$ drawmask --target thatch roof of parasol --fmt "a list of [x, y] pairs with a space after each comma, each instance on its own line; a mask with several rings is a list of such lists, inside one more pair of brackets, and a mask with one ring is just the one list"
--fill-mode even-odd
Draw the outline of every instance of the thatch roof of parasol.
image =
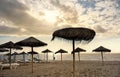
[[[74, 50], [74, 52], [85, 52], [87, 51], [81, 48], [78, 47]], [[70, 53], [73, 53], [73, 50], [72, 52]]]
[[102, 46], [99, 47], [93, 50], [93, 52], [111, 52], [111, 50], [106, 48]]
[[76, 41], [81, 41], [79, 42], [84, 41], [89, 42], [94, 38], [95, 34], [94, 30], [86, 28], [79, 27], [81, 28], [66, 28], [58, 30], [53, 33], [53, 38], [52, 39], [53, 41], [56, 37], [60, 37], [62, 39], [74, 40], [73, 39]]
[[62, 49], [61, 49], [56, 52], [55, 53], [55, 54], [60, 53], [68, 53], [68, 52]]

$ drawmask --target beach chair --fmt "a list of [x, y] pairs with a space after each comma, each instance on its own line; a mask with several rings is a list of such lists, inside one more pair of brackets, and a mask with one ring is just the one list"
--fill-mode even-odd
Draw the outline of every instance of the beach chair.
[[18, 65], [19, 66], [21, 64], [15, 63], [11, 63], [11, 68], [9, 63], [2, 64], [1, 62], [0, 67], [0, 69], [3, 70], [5, 68], [16, 69]]
[[37, 58], [33, 58], [33, 61], [37, 63], [39, 63], [43, 60]]
[[4, 69], [2, 68], [10, 68], [10, 64], [8, 63], [4, 64], [0, 64], [1, 71], [2, 70]]
[[12, 63], [11, 65], [13, 69], [15, 69], [21, 64], [17, 63]]

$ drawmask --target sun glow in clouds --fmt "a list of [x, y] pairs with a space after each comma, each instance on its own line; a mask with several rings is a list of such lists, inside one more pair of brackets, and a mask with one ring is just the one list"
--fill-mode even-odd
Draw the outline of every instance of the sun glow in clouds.
[[39, 15], [39, 13], [36, 13], [32, 11], [27, 11], [28, 14], [39, 20], [44, 20], [50, 23], [54, 23], [57, 22], [57, 17], [59, 16], [59, 12], [57, 11], [53, 11], [45, 10], [44, 12], [43, 10], [43, 15]]
[[44, 13], [44, 17], [43, 18], [47, 21], [51, 23], [55, 23], [57, 20], [58, 15], [59, 15], [58, 11], [45, 11]]

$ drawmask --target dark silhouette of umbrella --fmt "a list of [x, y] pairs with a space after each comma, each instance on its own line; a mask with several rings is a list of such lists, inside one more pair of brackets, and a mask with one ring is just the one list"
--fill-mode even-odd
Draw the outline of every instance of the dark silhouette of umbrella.
[[15, 52], [13, 53], [12, 54], [14, 62], [16, 62], [16, 55], [19, 55], [19, 53]]
[[101, 52], [102, 63], [102, 65], [104, 61], [103, 58], [103, 52], [111, 52], [111, 50], [106, 48], [102, 46], [99, 47], [93, 50], [93, 52]]
[[11, 54], [13, 55], [19, 55], [19, 53], [15, 52], [13, 53]]
[[[31, 51], [27, 53], [33, 55], [38, 54], [38, 52], [32, 51]], [[33, 59], [34, 59], [34, 58], [33, 57]]]
[[27, 53], [23, 51], [24, 52], [18, 53], [22, 55], [23, 55], [23, 60], [25, 64], [25, 56]]
[[8, 42], [0, 45], [0, 48], [8, 48], [10, 52], [9, 59], [10, 67], [11, 69], [11, 50], [14, 49], [23, 49], [18, 45], [16, 45], [11, 41]]
[[[46, 52], [47, 55], [46, 58], [46, 63], [48, 60], [48, 53], [51, 53], [52, 51], [48, 49], [45, 50], [41, 52], [44, 53], [44, 57]], [[45, 61], [45, 56], [44, 59]]]
[[33, 51], [29, 51], [31, 52], [29, 52], [27, 53], [32, 55], [33, 54], [38, 54], [38, 52]]
[[[80, 52], [85, 52], [87, 51], [81, 48], [77, 47], [74, 51], [76, 53], [78, 53], [79, 63], [80, 61]], [[71, 53], [73, 54], [73, 50]]]
[[[0, 52], [7, 52], [10, 51], [5, 48], [0, 48]], [[0, 60], [2, 60], [1, 57], [0, 55]]]
[[18, 45], [13, 45], [16, 46], [12, 49], [20, 50], [24, 49], [22, 47]]
[[18, 53], [21, 54], [27, 54], [27, 53], [23, 51], [24, 52]]
[[9, 50], [5, 48], [0, 48], [0, 52], [8, 52]]
[[[57, 37], [62, 39], [63, 37], [63, 39], [72, 40], [73, 47], [73, 51], [76, 49], [75, 48], [75, 41], [81, 41], [79, 42], [84, 41], [88, 43], [93, 39], [95, 35], [95, 31], [91, 29], [79, 27], [80, 28], [65, 28], [58, 30], [57, 30], [53, 33], [53, 37], [52, 40], [53, 40]], [[73, 52], [73, 73], [73, 77], [75, 77], [75, 53]]]
[[[31, 47], [31, 51], [33, 52], [33, 47], [38, 47], [47, 45], [47, 44], [33, 37], [29, 37], [29, 38], [23, 40], [16, 43], [16, 45], [24, 46], [29, 47]], [[33, 72], [33, 53], [32, 55], [32, 74]]]
[[68, 53], [68, 52], [62, 49], [61, 49], [56, 52], [55, 53], [55, 54], [60, 53], [61, 53], [61, 63], [62, 61], [62, 53]]
[[7, 53], [4, 55], [9, 56], [13, 54]]

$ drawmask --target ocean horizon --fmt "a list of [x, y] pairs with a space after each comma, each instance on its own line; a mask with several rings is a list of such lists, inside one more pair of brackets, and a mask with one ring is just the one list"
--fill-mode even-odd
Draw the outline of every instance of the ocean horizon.
[[[93, 61], [101, 61], [101, 53], [80, 53], [80, 60], [83, 60], [88, 61], [86, 60]], [[104, 53], [103, 58], [104, 56], [104, 61], [120, 61], [120, 53]], [[61, 60], [61, 54], [56, 54], [48, 53], [48, 60], [53, 60], [54, 56], [55, 58], [55, 60]], [[40, 54], [35, 54], [34, 57], [38, 59], [45, 60], [47, 56], [47, 55], [42, 53]], [[72, 60], [73, 56], [72, 58], [72, 54], [66, 54], [66, 53], [62, 55], [62, 60]], [[8, 58], [8, 56], [1, 54], [0, 55], [0, 60], [3, 60]], [[22, 60], [23, 59], [23, 55], [16, 55], [16, 60]], [[27, 59], [31, 59], [31, 55], [29, 54], [30, 55], [25, 55], [26, 60]], [[78, 55], [76, 52], [75, 56], [75, 60], [79, 60]], [[12, 56], [12, 59], [14, 59], [14, 56]]]

